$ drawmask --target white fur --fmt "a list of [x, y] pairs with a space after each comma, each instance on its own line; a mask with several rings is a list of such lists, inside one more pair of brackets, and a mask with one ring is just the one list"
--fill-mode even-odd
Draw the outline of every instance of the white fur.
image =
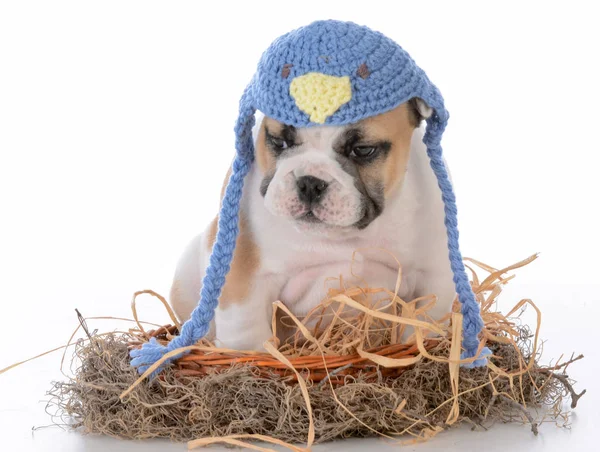
[[[255, 273], [247, 298], [228, 302], [225, 308], [217, 308], [215, 320], [216, 338], [220, 345], [238, 349], [262, 349], [262, 345], [271, 335], [272, 301], [281, 300], [297, 315], [303, 316], [325, 297], [325, 279], [342, 275], [345, 280], [351, 280], [350, 263], [354, 251], [360, 250], [358, 266], [353, 269], [372, 287], [386, 287], [393, 291], [397, 277], [397, 264], [394, 256], [401, 262], [403, 277], [399, 296], [406, 300], [433, 293], [438, 296], [438, 303], [430, 313], [436, 319], [449, 312], [455, 294], [448, 256], [443, 206], [439, 189], [422, 142], [423, 129], [416, 129], [413, 136], [407, 172], [402, 187], [387, 200], [383, 213], [362, 231], [350, 226], [360, 218], [360, 196], [351, 179], [333, 159], [332, 143], [342, 127], [316, 127], [298, 130], [303, 145], [302, 152], [279, 162], [275, 175], [264, 198], [259, 194], [263, 176], [255, 164], [246, 179], [241, 207], [248, 217], [253, 238], [260, 252], [260, 264]], [[174, 276], [180, 290], [171, 302], [180, 318], [186, 319], [198, 302], [201, 284], [209, 254], [205, 232], [193, 240], [179, 262]], [[323, 201], [323, 207], [313, 213], [328, 225], [301, 223], [290, 219], [302, 214], [305, 208], [295, 198], [295, 177], [309, 174], [327, 180], [333, 188]]]
[[[299, 200], [297, 194], [296, 180], [300, 177], [310, 175], [325, 181], [329, 184], [324, 197], [318, 206], [314, 210], [315, 216], [329, 226], [346, 227], [357, 222], [362, 217], [360, 192], [355, 188], [353, 178], [341, 168], [340, 164], [334, 160], [330, 143], [328, 151], [323, 152], [323, 148], [327, 149], [327, 144], [323, 144], [321, 149], [315, 147], [308, 143], [304, 143], [301, 150], [295, 150], [292, 157], [284, 158], [277, 163], [277, 170], [265, 197], [265, 208], [274, 215], [288, 217], [297, 217], [306, 213], [308, 209], [306, 205]], [[313, 130], [300, 130], [301, 139], [316, 134]], [[330, 134], [332, 139], [338, 134]]]

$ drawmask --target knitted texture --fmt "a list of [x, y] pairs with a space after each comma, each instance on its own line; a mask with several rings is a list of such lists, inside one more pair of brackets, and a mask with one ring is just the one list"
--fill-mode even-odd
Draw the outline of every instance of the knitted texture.
[[290, 85], [290, 94], [294, 99], [296, 104], [299, 109], [309, 115], [309, 120], [315, 123], [323, 124], [327, 118], [337, 111], [340, 106], [350, 101], [352, 96], [350, 79], [348, 76], [342, 77], [334, 77], [318, 73], [312, 72], [293, 79]]
[[[132, 358], [131, 364], [141, 373], [145, 372], [148, 367], [160, 359], [163, 355], [176, 349], [194, 344], [208, 333], [218, 302], [232, 260], [239, 228], [239, 208], [242, 195], [243, 181], [250, 169], [254, 158], [252, 135], [252, 128], [254, 124], [254, 109], [251, 105], [245, 92], [240, 103], [240, 115], [235, 127], [237, 156], [232, 165], [232, 173], [228, 182], [223, 200], [219, 217], [217, 236], [202, 285], [200, 301], [192, 313], [190, 319], [183, 324], [179, 335], [169, 342], [167, 346], [161, 345], [153, 338], [140, 349], [132, 350], [130, 354]], [[165, 362], [163, 366], [181, 356], [175, 355]]]
[[238, 232], [238, 218], [244, 178], [250, 169], [254, 156], [252, 130], [256, 109], [283, 123], [299, 127], [309, 127], [321, 124], [344, 125], [386, 112], [415, 97], [421, 98], [434, 112], [427, 122], [427, 129], [423, 140], [440, 188], [445, 210], [445, 222], [448, 238], [449, 257], [463, 316], [463, 358], [478, 358], [466, 367], [483, 366], [490, 351], [485, 347], [477, 356], [479, 344], [478, 336], [483, 326], [479, 308], [469, 282], [459, 249], [456, 200], [442, 156], [441, 139], [448, 120], [448, 115], [441, 94], [424, 73], [398, 44], [380, 33], [352, 23], [329, 20], [316, 22], [286, 34], [275, 40], [262, 56], [255, 75], [242, 96], [239, 115], [235, 128], [237, 157], [222, 202], [217, 235], [203, 283], [200, 302], [178, 336], [165, 347], [153, 340], [131, 353], [132, 363], [141, 373], [168, 352], [195, 343], [208, 332], [232, 260]]

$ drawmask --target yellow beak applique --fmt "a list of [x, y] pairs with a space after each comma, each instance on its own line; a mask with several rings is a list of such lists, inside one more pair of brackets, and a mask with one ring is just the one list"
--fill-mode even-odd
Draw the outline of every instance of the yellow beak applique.
[[323, 124], [327, 118], [337, 111], [340, 107], [351, 100], [352, 96], [350, 76], [337, 77], [315, 72], [311, 72], [294, 78], [290, 85], [290, 93], [299, 109], [310, 116], [310, 120], [315, 123]]

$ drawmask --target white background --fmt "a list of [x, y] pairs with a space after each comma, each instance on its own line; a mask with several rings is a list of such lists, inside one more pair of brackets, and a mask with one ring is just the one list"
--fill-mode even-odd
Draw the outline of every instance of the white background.
[[[150, 287], [166, 295], [176, 260], [183, 247], [216, 213], [222, 180], [233, 154], [233, 129], [238, 100], [264, 49], [280, 34], [317, 19], [332, 18], [355, 21], [385, 33], [406, 48], [444, 94], [451, 118], [443, 144], [456, 186], [463, 253], [496, 266], [507, 265], [538, 251], [541, 258], [522, 272], [505, 295], [505, 308], [524, 297], [532, 297], [543, 311], [546, 360], [574, 351], [588, 354], [571, 372], [589, 391], [573, 419], [572, 431], [560, 431], [547, 424], [538, 438], [531, 437], [526, 426], [495, 426], [489, 433], [449, 432], [416, 450], [557, 450], [592, 450], [592, 430], [599, 426], [595, 346], [600, 286], [598, 282], [600, 248], [598, 210], [599, 126], [598, 14], [592, 2], [556, 2], [310, 1], [295, 2], [9, 1], [0, 2], [0, 314], [4, 344], [0, 349], [0, 368], [65, 342], [76, 323], [74, 307], [87, 316], [128, 316], [131, 292]], [[59, 377], [57, 354], [0, 375], [0, 450], [10, 451], [183, 450], [185, 446], [156, 442], [142, 444], [67, 434], [55, 428], [30, 430], [50, 423], [40, 402], [51, 380]], [[362, 450], [381, 441], [327, 445], [319, 450]], [[142, 309], [144, 319], [166, 322], [161, 310], [148, 300]], [[99, 320], [91, 326], [110, 331], [117, 323]]]

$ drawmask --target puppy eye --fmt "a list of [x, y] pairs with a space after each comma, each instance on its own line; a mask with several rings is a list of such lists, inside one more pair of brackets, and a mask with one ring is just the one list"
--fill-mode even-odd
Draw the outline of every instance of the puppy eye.
[[276, 150], [281, 151], [288, 149], [290, 146], [288, 142], [285, 139], [277, 137], [270, 137], [270, 140], [272, 145]]
[[351, 157], [359, 159], [363, 159], [374, 156], [377, 151], [377, 147], [373, 146], [357, 146], [353, 147], [350, 153]]

